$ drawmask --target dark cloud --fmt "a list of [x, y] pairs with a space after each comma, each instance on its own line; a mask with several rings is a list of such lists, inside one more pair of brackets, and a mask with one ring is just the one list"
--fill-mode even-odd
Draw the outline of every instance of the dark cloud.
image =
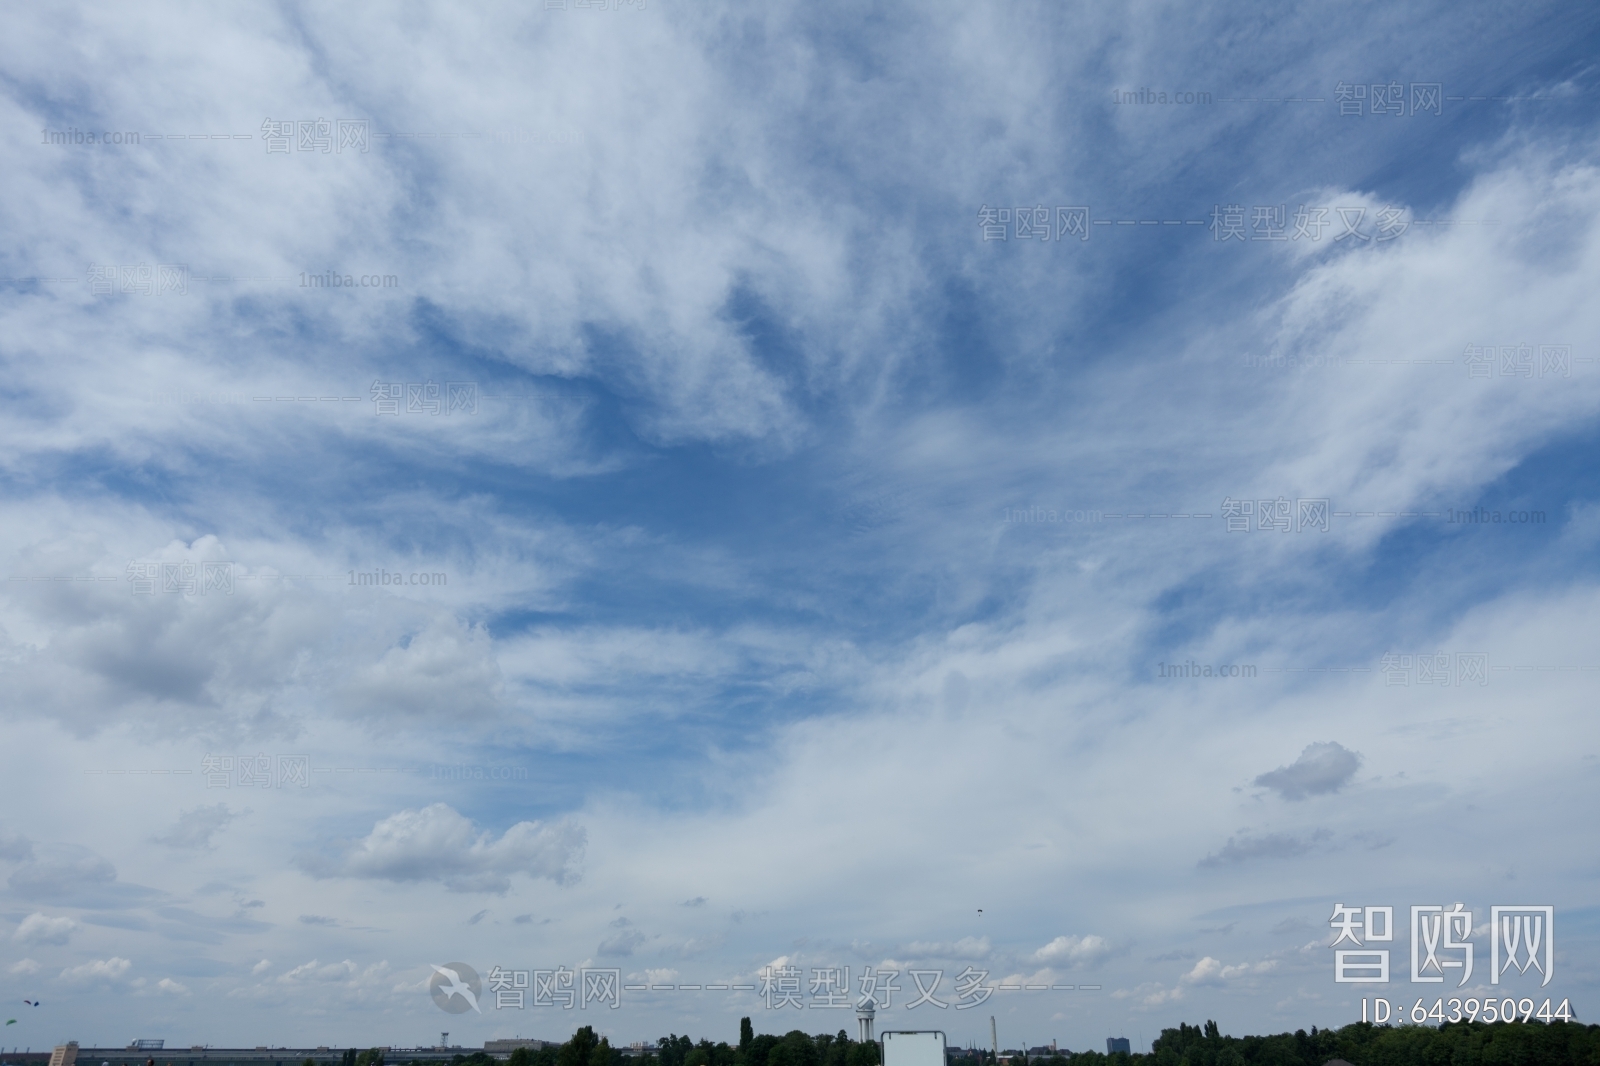
[[227, 826], [238, 814], [229, 810], [224, 802], [213, 805], [201, 806], [181, 812], [175, 824], [164, 834], [151, 838], [153, 842], [175, 848], [201, 850], [213, 848], [212, 836]]
[[23, 900], [59, 905], [103, 909], [117, 909], [147, 901], [160, 893], [150, 888], [118, 882], [115, 868], [106, 860], [88, 849], [75, 845], [35, 845], [32, 858], [15, 869], [8, 880], [9, 888]]
[[1275, 833], [1256, 836], [1247, 834], [1231, 837], [1219, 851], [1208, 856], [1198, 864], [1202, 867], [1214, 867], [1236, 864], [1259, 859], [1274, 859], [1291, 858], [1306, 854], [1331, 837], [1331, 830], [1318, 829], [1306, 834]]
[[646, 938], [637, 931], [631, 930], [622, 933], [608, 940], [602, 942], [597, 949], [597, 953], [602, 956], [615, 957], [631, 956], [636, 948], [645, 942]]
[[1336, 742], [1323, 742], [1308, 745], [1294, 763], [1260, 775], [1253, 781], [1255, 785], [1276, 791], [1285, 799], [1293, 801], [1302, 800], [1310, 796], [1336, 792], [1352, 778], [1361, 764], [1361, 756]]
[[33, 850], [31, 842], [25, 836], [0, 834], [0, 860], [13, 861], [27, 861], [33, 857]]

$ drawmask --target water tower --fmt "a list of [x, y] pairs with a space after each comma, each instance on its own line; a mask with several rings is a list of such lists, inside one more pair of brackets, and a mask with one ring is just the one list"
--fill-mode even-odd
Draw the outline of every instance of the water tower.
[[858, 1038], [861, 1043], [870, 1043], [874, 1041], [875, 1000], [867, 995], [858, 1005], [856, 1011], [858, 1022]]

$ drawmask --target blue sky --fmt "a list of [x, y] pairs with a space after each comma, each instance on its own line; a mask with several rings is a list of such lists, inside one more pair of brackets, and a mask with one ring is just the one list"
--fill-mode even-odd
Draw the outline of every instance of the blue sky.
[[[768, 967], [894, 970], [983, 971], [984, 1004], [897, 1012], [897, 1024], [979, 1041], [994, 1013], [1004, 1044], [1083, 1046], [1213, 1017], [1233, 1033], [1346, 1024], [1367, 994], [1414, 1000], [1403, 931], [1388, 986], [1335, 982], [1333, 905], [1470, 907], [1485, 995], [1492, 905], [1555, 907], [1555, 975], [1504, 980], [1587, 1013], [1600, 985], [1594, 963], [1595, 671], [1600, 232], [1595, 13], [1578, 5], [1025, 6], [618, 6], [527, 5], [62, 7], [18, 16], [5, 42], [0, 525], [0, 761], [15, 800], [0, 810], [0, 990], [29, 1008], [8, 1044], [391, 1045], [523, 1035], [559, 1039], [588, 1022], [623, 1043], [679, 1032], [732, 1040], [745, 1013], [760, 1031], [837, 1031], [840, 1011], [770, 1009], [755, 992], [633, 992], [607, 1011], [533, 1006], [446, 1016], [428, 998], [429, 962], [515, 970], [614, 967], [631, 984], [751, 983]], [[1270, 241], [1275, 206], [1328, 227]], [[1195, 662], [1254, 676], [1164, 678], [1162, 664]], [[1023, 239], [1012, 211], [1044, 208], [1048, 239]], [[1448, 684], [1420, 684], [1419, 655], [1449, 657]], [[1372, 113], [1371, 86], [1402, 85], [1400, 113]], [[1290, 529], [1262, 528], [1255, 504], [1282, 500]], [[269, 138], [280, 121], [313, 122], [282, 151]], [[120, 143], [79, 143], [73, 131], [138, 133]], [[1341, 114], [1341, 85], [1363, 89], [1362, 114]], [[1115, 102], [1142, 89], [1197, 102]], [[1083, 207], [1088, 240], [1057, 227]], [[1482, 507], [1501, 523], [1451, 522]]]

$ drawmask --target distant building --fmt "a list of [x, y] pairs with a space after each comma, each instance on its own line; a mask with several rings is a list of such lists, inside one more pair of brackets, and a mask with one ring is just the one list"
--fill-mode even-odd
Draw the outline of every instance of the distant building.
[[538, 1039], [506, 1038], [507, 1039], [485, 1040], [483, 1050], [490, 1055], [507, 1055], [520, 1048], [527, 1048], [531, 1050], [538, 1050], [550, 1044], [550, 1042]]
[[55, 1047], [49, 1061], [49, 1066], [74, 1066], [79, 1052], [79, 1044], [75, 1041]]
[[[157, 1066], [301, 1066], [308, 1057], [315, 1066], [342, 1066], [344, 1048], [296, 1048], [257, 1046], [253, 1048], [165, 1048], [158, 1057], [155, 1051], [126, 1048], [84, 1048], [78, 1056], [78, 1066], [144, 1066], [149, 1058], [157, 1057]], [[450, 1048], [383, 1046], [386, 1066], [410, 1066], [415, 1063], [430, 1066], [444, 1066], [454, 1054], [463, 1051], [469, 1053], [477, 1048], [464, 1049], [457, 1045]], [[45, 1055], [41, 1054], [36, 1063], [29, 1059], [26, 1066], [48, 1066]], [[22, 1057], [8, 1054], [4, 1061], [22, 1066]], [[510, 1053], [493, 1056], [503, 1063]], [[363, 1051], [367, 1049], [364, 1045], [354, 1050]]]
[[1126, 1054], [1131, 1054], [1131, 1050], [1130, 1041], [1124, 1037], [1111, 1037], [1107, 1039], [1107, 1054], [1114, 1054], [1120, 1052]]
[[164, 1039], [137, 1039], [130, 1044], [130, 1048], [136, 1050], [164, 1050]]

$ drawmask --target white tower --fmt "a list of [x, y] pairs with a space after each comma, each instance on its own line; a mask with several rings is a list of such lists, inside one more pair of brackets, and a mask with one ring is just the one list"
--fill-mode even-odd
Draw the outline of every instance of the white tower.
[[874, 1032], [875, 1002], [869, 995], [859, 1003], [856, 1012], [858, 1023], [858, 1035], [860, 1043], [871, 1043], [875, 1040]]

